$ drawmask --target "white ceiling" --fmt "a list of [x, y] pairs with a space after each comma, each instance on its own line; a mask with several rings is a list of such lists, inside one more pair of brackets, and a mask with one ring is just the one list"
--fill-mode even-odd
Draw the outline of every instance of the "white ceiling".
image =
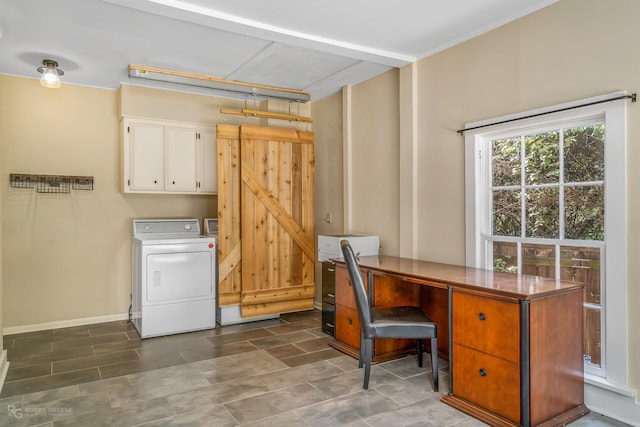
[[128, 78], [127, 65], [132, 64], [157, 67], [254, 83], [309, 91], [313, 101], [337, 92], [344, 84], [356, 84], [395, 67], [400, 67], [464, 41], [556, 2], [552, 0], [333, 0], [311, 1], [289, 0], [0, 0], [0, 73], [39, 79], [36, 69], [46, 59], [56, 60], [64, 71], [63, 82], [113, 89], [124, 83], [152, 86], [163, 84]]

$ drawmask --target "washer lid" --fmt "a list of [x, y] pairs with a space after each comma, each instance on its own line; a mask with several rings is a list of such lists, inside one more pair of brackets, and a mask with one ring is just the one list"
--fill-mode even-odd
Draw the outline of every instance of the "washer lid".
[[156, 220], [133, 220], [133, 236], [153, 235], [157, 236], [170, 235], [176, 235], [186, 237], [190, 236], [195, 237], [200, 235], [200, 231], [199, 220], [195, 219], [160, 219]]

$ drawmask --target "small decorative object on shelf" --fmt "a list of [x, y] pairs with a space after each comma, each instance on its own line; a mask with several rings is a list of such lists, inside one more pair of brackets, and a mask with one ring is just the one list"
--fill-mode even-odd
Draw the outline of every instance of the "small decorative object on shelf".
[[32, 179], [33, 175], [14, 174], [10, 174], [10, 181], [11, 187], [16, 188], [34, 188], [34, 183]]
[[75, 190], [93, 190], [94, 177], [72, 177], [72, 188]]
[[32, 188], [36, 187], [38, 193], [49, 193], [66, 194], [70, 193], [71, 187], [75, 190], [93, 190], [94, 177], [84, 176], [70, 176], [50, 175], [16, 174], [11, 173], [10, 176], [10, 186], [14, 188]]

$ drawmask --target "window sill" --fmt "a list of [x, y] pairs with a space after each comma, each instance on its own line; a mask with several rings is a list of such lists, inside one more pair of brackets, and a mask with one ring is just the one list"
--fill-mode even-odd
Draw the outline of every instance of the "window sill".
[[635, 397], [637, 392], [633, 389], [617, 384], [612, 383], [603, 378], [590, 374], [584, 373], [584, 383], [595, 386], [624, 396], [631, 397]]

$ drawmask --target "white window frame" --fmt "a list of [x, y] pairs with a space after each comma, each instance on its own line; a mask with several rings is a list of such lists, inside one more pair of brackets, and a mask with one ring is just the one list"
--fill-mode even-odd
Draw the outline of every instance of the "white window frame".
[[[482, 158], [487, 139], [496, 139], [507, 131], [525, 133], [529, 130], [557, 124], [559, 129], [563, 122], [602, 117], [605, 123], [605, 253], [603, 249], [604, 273], [602, 304], [604, 315], [602, 341], [602, 368], [594, 370], [587, 366], [585, 372], [585, 378], [597, 384], [627, 386], [628, 362], [627, 306], [626, 301], [627, 290], [626, 245], [627, 226], [626, 175], [627, 166], [626, 147], [626, 102], [622, 99], [573, 109], [578, 105], [594, 103], [627, 94], [623, 91], [478, 122], [465, 124], [465, 129], [492, 123], [502, 123], [465, 132], [465, 170], [466, 262], [467, 266], [479, 268], [492, 268], [485, 265], [484, 242], [481, 236], [490, 227], [487, 191], [489, 191], [489, 176]], [[532, 115], [537, 117], [513, 121], [509, 120]], [[565, 111], [550, 113], [557, 110]]]

